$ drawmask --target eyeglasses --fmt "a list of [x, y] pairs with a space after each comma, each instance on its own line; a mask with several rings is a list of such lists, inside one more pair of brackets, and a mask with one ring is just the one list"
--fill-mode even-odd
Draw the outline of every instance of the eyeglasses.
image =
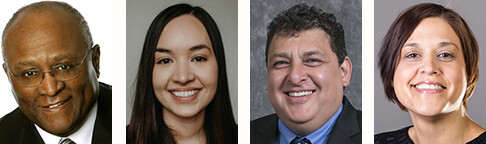
[[53, 77], [60, 81], [65, 81], [73, 79], [77, 77], [79, 72], [79, 70], [77, 66], [83, 63], [89, 53], [92, 49], [89, 49], [86, 53], [81, 61], [77, 63], [64, 63], [53, 66], [49, 71], [43, 71], [37, 68], [31, 69], [26, 70], [16, 74], [10, 71], [8, 67], [7, 68], [10, 74], [14, 76], [17, 80], [19, 84], [24, 86], [27, 87], [32, 87], [39, 86], [44, 78], [46, 72], [47, 73], [48, 73]]

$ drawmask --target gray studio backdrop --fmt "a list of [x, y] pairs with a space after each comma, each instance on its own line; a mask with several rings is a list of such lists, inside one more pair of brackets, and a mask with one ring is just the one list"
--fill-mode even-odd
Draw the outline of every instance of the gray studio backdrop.
[[[251, 69], [251, 121], [266, 115], [274, 113], [274, 110], [269, 100], [266, 88], [268, 82], [265, 59], [265, 51], [267, 28], [268, 25], [277, 14], [293, 6], [302, 2], [291, 0], [272, 1], [262, 0], [251, 0], [251, 14], [250, 21], [251, 31], [251, 63], [250, 61]], [[362, 11], [361, 1], [357, 0], [309, 0], [304, 3], [321, 8], [324, 12], [333, 13], [336, 17], [337, 21], [342, 24], [345, 34], [345, 40], [348, 56], [351, 60], [353, 65], [352, 76], [350, 85], [345, 89], [344, 93], [355, 108], [361, 109], [361, 98], [362, 70], [361, 66], [362, 60], [361, 54], [362, 49], [361, 45], [362, 27], [361, 21], [362, 17], [361, 13]]]
[[405, 1], [401, 0], [375, 0], [374, 23], [374, 43], [375, 47], [374, 52], [375, 56], [374, 61], [375, 61], [374, 88], [375, 95], [374, 102], [374, 132], [375, 134], [387, 131], [396, 130], [407, 126], [412, 125], [409, 113], [401, 111], [397, 105], [388, 101], [385, 97], [385, 95], [381, 81], [377, 64], [378, 62], [378, 54], [381, 43], [392, 22], [393, 22], [401, 11], [413, 5], [424, 2], [431, 2], [440, 4], [453, 9], [463, 17], [474, 34], [479, 44], [480, 54], [480, 68], [479, 81], [476, 87], [476, 89], [468, 104], [467, 114], [476, 122], [485, 127], [486, 125], [486, 115], [484, 111], [486, 107], [484, 104], [486, 101], [486, 70], [486, 48], [482, 47], [486, 45], [486, 27], [485, 29], [486, 22], [484, 18], [486, 1], [464, 1], [442, 0], [430, 1], [409, 0]]
[[238, 96], [237, 81], [238, 76], [237, 71], [238, 49], [237, 33], [238, 23], [237, 14], [238, 6], [236, 0], [211, 0], [207, 1], [187, 0], [166, 0], [162, 1], [158, 0], [146, 0], [142, 1], [136, 0], [127, 0], [126, 5], [126, 33], [126, 44], [127, 48], [126, 59], [126, 118], [127, 125], [130, 121], [131, 114], [133, 103], [133, 99], [135, 88], [135, 79], [141, 54], [142, 48], [146, 33], [152, 21], [158, 13], [169, 6], [179, 3], [186, 3], [204, 8], [213, 18], [216, 22], [222, 35], [226, 59], [227, 73], [230, 92], [230, 97], [234, 115], [236, 122], [238, 119], [238, 104], [237, 100]]

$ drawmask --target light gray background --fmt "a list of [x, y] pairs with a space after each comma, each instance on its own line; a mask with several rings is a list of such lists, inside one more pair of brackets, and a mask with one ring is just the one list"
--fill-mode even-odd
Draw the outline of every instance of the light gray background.
[[401, 0], [375, 0], [374, 22], [375, 26], [374, 38], [375, 48], [374, 52], [375, 56], [375, 67], [374, 82], [375, 86], [374, 90], [375, 94], [374, 111], [375, 134], [387, 131], [396, 130], [407, 126], [412, 125], [409, 113], [401, 111], [397, 105], [388, 101], [385, 97], [383, 86], [381, 82], [378, 66], [377, 65], [379, 48], [383, 39], [391, 24], [396, 18], [401, 11], [413, 5], [424, 2], [431, 2], [441, 4], [456, 11], [463, 17], [474, 34], [479, 44], [480, 54], [480, 77], [475, 91], [468, 104], [467, 114], [476, 122], [483, 126], [486, 126], [486, 115], [484, 111], [486, 99], [485, 95], [486, 93], [486, 74], [484, 70], [486, 69], [486, 58], [484, 55], [486, 52], [486, 48], [482, 47], [486, 45], [486, 30], [485, 28], [486, 22], [484, 18], [486, 1], [461, 1], [443, 0], [429, 1], [409, 0], [405, 1]]
[[[265, 52], [267, 28], [268, 25], [277, 14], [293, 6], [302, 2], [290, 0], [273, 1], [261, 0], [252, 0], [250, 4], [251, 8], [250, 24], [251, 28], [251, 63], [250, 61], [251, 69], [251, 120], [270, 114], [275, 113], [273, 108], [269, 100], [266, 88], [268, 82], [265, 59]], [[349, 86], [345, 89], [344, 93], [355, 108], [361, 109], [361, 76], [362, 67], [361, 66], [362, 61], [361, 56], [361, 39], [362, 33], [361, 16], [361, 1], [355, 0], [344, 0], [340, 1], [332, 0], [327, 1], [317, 0], [310, 0], [305, 2], [306, 4], [315, 6], [322, 9], [324, 12], [333, 13], [338, 21], [343, 27], [345, 34], [345, 40], [348, 57], [350, 57], [353, 66], [351, 82]]]
[[127, 125], [130, 121], [131, 113], [133, 105], [133, 99], [135, 88], [135, 79], [146, 33], [152, 21], [158, 13], [169, 6], [180, 3], [186, 3], [204, 8], [213, 18], [216, 22], [221, 33], [225, 50], [226, 63], [228, 80], [230, 92], [230, 97], [234, 115], [236, 122], [238, 119], [238, 104], [237, 100], [238, 96], [237, 85], [238, 76], [237, 72], [238, 48], [237, 34], [238, 22], [237, 16], [238, 6], [236, 0], [214, 0], [208, 1], [186, 0], [166, 0], [162, 1], [158, 0], [144, 0], [146, 1], [127, 0], [126, 5], [126, 25], [127, 29], [126, 42], [127, 49], [126, 58], [126, 119]]

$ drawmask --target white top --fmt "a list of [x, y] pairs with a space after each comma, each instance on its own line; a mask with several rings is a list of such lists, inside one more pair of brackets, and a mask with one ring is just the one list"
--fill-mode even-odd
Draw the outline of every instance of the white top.
[[[77, 144], [91, 144], [91, 141], [93, 133], [97, 112], [97, 102], [96, 102], [88, 113], [86, 121], [84, 123], [77, 131], [67, 137], [69, 138]], [[45, 144], [58, 144], [63, 137], [61, 137], [57, 136], [45, 131], [41, 128], [38, 125], [34, 124]]]

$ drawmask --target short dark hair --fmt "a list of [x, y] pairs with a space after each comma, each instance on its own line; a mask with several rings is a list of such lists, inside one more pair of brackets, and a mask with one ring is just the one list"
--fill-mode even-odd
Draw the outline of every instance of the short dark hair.
[[295, 36], [299, 32], [307, 30], [316, 29], [320, 29], [326, 32], [328, 36], [330, 43], [331, 50], [335, 53], [338, 59], [339, 64], [343, 64], [342, 63], [347, 55], [344, 39], [344, 32], [341, 24], [337, 22], [335, 17], [333, 14], [324, 12], [320, 9], [315, 7], [314, 6], [310, 7], [304, 4], [298, 4], [282, 12], [275, 17], [268, 27], [267, 40], [265, 53], [266, 57], [266, 61], [268, 61], [268, 53], [270, 45], [274, 36]]
[[424, 3], [415, 5], [403, 11], [392, 24], [389, 29], [383, 40], [379, 54], [379, 60], [378, 65], [380, 69], [380, 73], [386, 96], [390, 101], [395, 103], [403, 110], [407, 110], [398, 100], [392, 85], [393, 80], [400, 53], [403, 46], [414, 30], [421, 21], [426, 18], [435, 17], [445, 20], [452, 28], [460, 40], [463, 51], [466, 68], [467, 78], [467, 86], [465, 95], [463, 101], [464, 106], [467, 108], [467, 103], [475, 88], [477, 83], [479, 72], [478, 68], [479, 62], [479, 53], [478, 44], [472, 32], [462, 17], [454, 11], [437, 4], [429, 3]]
[[129, 142], [145, 144], [146, 143], [176, 143], [169, 127], [163, 122], [162, 105], [157, 99], [154, 92], [152, 79], [154, 63], [154, 56], [157, 44], [164, 28], [171, 20], [179, 16], [187, 14], [191, 15], [197, 18], [205, 27], [213, 47], [213, 51], [215, 55], [218, 67], [218, 86], [214, 98], [205, 109], [205, 117], [203, 125], [207, 143], [237, 143], [237, 126], [233, 116], [227, 78], [224, 51], [221, 35], [215, 22], [209, 14], [205, 10], [200, 7], [196, 7], [186, 4], [176, 4], [165, 9], [158, 14], [152, 22], [147, 32], [144, 43], [140, 62], [137, 75], [136, 88], [132, 113], [130, 124], [127, 129], [127, 137]]
[[[76, 22], [78, 27], [81, 32], [86, 43], [89, 47], [93, 47], [93, 42], [89, 27], [86, 21], [82, 15], [74, 8], [70, 5], [64, 2], [50, 1], [41, 1], [43, 2], [38, 2], [30, 4], [21, 8], [16, 12], [13, 15], [6, 25], [3, 31], [2, 38], [2, 46], [5, 50], [5, 43], [6, 37], [5, 39], [6, 34], [13, 23], [18, 17], [21, 13], [27, 12], [40, 13], [47, 9], [54, 8], [60, 8], [65, 11], [73, 17]], [[2, 51], [3, 55], [4, 51]]]

